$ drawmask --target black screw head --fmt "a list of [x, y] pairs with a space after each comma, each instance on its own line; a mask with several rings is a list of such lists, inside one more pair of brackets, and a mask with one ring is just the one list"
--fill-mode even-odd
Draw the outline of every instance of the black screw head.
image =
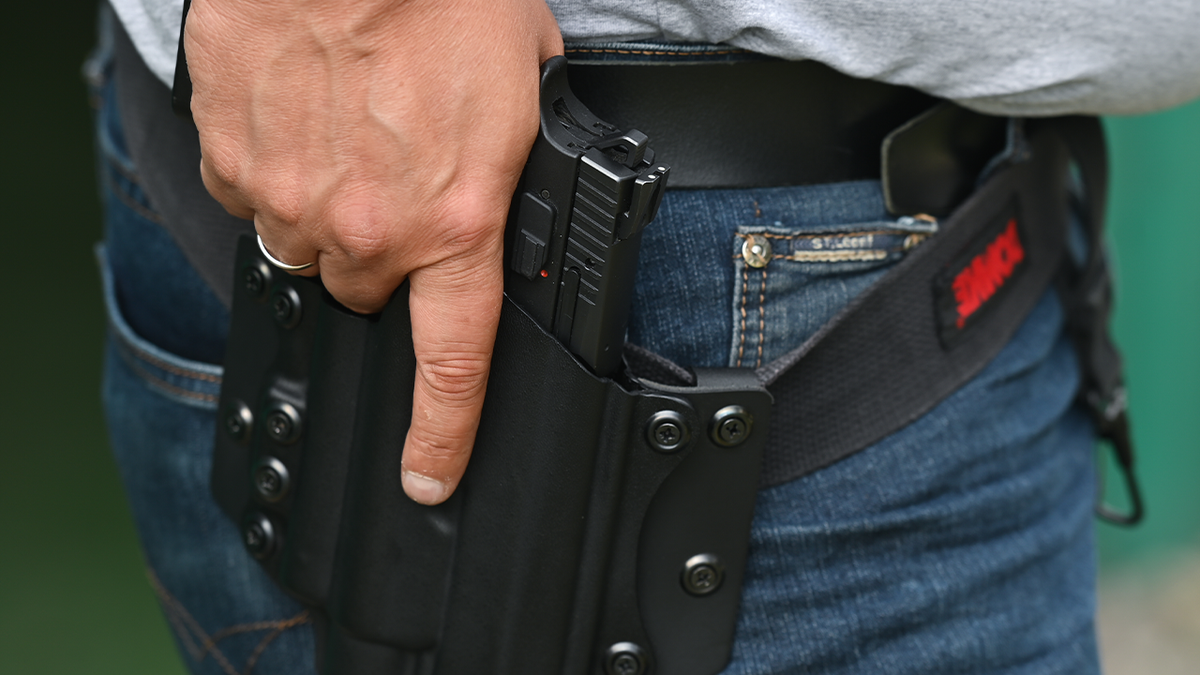
[[300, 435], [301, 418], [298, 411], [291, 404], [280, 402], [273, 405], [267, 412], [265, 420], [265, 427], [270, 438], [278, 443], [287, 444], [294, 442]]
[[646, 672], [647, 660], [644, 652], [638, 645], [630, 642], [622, 642], [611, 645], [607, 651], [605, 662], [607, 675], [642, 675]]
[[265, 287], [266, 281], [261, 272], [257, 269], [253, 267], [249, 267], [244, 271], [243, 279], [246, 290], [255, 296], [260, 295]]
[[262, 261], [251, 261], [244, 266], [241, 271], [241, 278], [245, 291], [256, 300], [260, 300], [264, 298], [271, 279], [271, 272]]
[[292, 427], [291, 420], [282, 412], [277, 411], [272, 413], [268, 418], [268, 429], [272, 437], [276, 440], [283, 440], [291, 435]]
[[275, 531], [271, 522], [264, 514], [256, 513], [247, 518], [243, 526], [243, 542], [248, 552], [257, 559], [261, 560], [270, 555], [274, 548], [275, 542]]
[[627, 653], [622, 653], [617, 656], [613, 663], [613, 671], [622, 675], [634, 675], [641, 672], [641, 667], [640, 660], [634, 655]]
[[655, 413], [650, 419], [647, 429], [647, 439], [652, 448], [662, 453], [673, 453], [684, 447], [690, 438], [686, 421], [680, 413], [668, 410]]
[[277, 459], [273, 457], [265, 457], [257, 463], [252, 474], [254, 487], [259, 496], [268, 502], [276, 502], [280, 500], [286, 495], [289, 485], [289, 474], [285, 466]]
[[299, 296], [295, 290], [288, 285], [277, 289], [271, 296], [271, 309], [276, 322], [285, 329], [294, 327], [299, 323], [301, 316], [301, 305]]
[[722, 563], [715, 555], [706, 554], [691, 557], [685, 564], [681, 579], [685, 591], [694, 596], [704, 596], [713, 593], [719, 589], [723, 581], [724, 569]]
[[753, 419], [749, 412], [740, 406], [733, 405], [722, 408], [713, 417], [711, 436], [714, 442], [725, 447], [733, 447], [741, 444], [748, 439], [752, 428]]
[[542, 189], [539, 194], [543, 199], [548, 200], [550, 199], [551, 195], [550, 191], [547, 189]]
[[253, 415], [248, 406], [240, 401], [234, 401], [227, 409], [223, 421], [226, 433], [233, 439], [237, 441], [243, 441], [249, 438], [253, 423]]

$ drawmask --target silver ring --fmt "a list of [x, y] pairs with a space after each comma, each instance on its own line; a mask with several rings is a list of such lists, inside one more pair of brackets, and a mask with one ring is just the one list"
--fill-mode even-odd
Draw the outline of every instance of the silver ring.
[[271, 255], [268, 251], [260, 235], [256, 234], [257, 240], [260, 250], [270, 263], [275, 266], [286, 271], [300, 271], [312, 267], [316, 261], [298, 265], [293, 265], [282, 262]]

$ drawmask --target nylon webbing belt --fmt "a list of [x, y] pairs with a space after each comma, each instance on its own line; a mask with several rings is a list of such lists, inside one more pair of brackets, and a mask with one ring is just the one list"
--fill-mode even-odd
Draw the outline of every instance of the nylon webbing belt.
[[[1112, 298], [1103, 231], [1107, 181], [1107, 160], [1101, 123], [1092, 117], [1066, 117], [1035, 121], [1012, 121], [1005, 165], [990, 167], [987, 180], [940, 225], [938, 235], [909, 255], [796, 349], [756, 370], [757, 376], [777, 400], [760, 483], [767, 488], [800, 477], [862, 450], [919, 418], [981, 371], [1006, 344], [1053, 281], [1057, 283], [1066, 313], [1067, 326], [1080, 357], [1083, 380], [1080, 398], [1091, 413], [1101, 438], [1111, 442], [1131, 501], [1128, 513], [1120, 513], [1098, 503], [1097, 514], [1116, 524], [1135, 524], [1143, 516], [1140, 492], [1134, 476], [1120, 357], [1107, 332]], [[636, 348], [627, 351], [632, 367], [651, 379], [685, 386], [690, 380], [687, 371]], [[891, 176], [893, 183], [920, 182], [921, 167], [890, 162], [884, 147], [885, 186], [891, 172], [911, 171], [917, 176]], [[1075, 217], [1087, 241], [1079, 261], [1067, 255], [1068, 228]], [[942, 106], [915, 121], [972, 114]], [[903, 201], [898, 195], [889, 195], [889, 202]]]
[[[1058, 273], [1064, 261], [1067, 222], [1068, 149], [1054, 129], [1092, 123], [1081, 119], [1031, 125], [1028, 156], [997, 172], [940, 226], [938, 234], [913, 252], [870, 289], [853, 301], [806, 343], [757, 372], [778, 402], [764, 463], [763, 485], [774, 485], [802, 476], [866, 447], [917, 419], [983, 369], [1010, 339]], [[1004, 277], [1005, 270], [988, 269], [998, 276], [981, 283], [995, 283], [993, 294], [959, 326], [946, 327], [947, 320], [959, 318], [937, 297], [940, 289], [953, 293], [953, 276], [976, 258], [987, 263], [988, 246], [1002, 237], [1013, 220], [1023, 256]], [[1087, 133], [1088, 144], [1102, 143], [1101, 136]], [[1089, 186], [1101, 200], [1103, 186]]]

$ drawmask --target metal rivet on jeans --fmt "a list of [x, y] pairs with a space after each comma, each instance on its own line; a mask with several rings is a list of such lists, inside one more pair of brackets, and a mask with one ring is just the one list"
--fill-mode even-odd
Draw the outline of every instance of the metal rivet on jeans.
[[723, 580], [724, 569], [722, 563], [715, 555], [707, 554], [701, 554], [692, 557], [686, 561], [681, 577], [681, 582], [685, 590], [691, 595], [700, 596], [708, 595], [719, 589]]
[[279, 459], [272, 457], [264, 457], [257, 462], [252, 473], [252, 478], [255, 490], [263, 499], [269, 502], [278, 502], [286, 495], [290, 486], [290, 480], [289, 473], [286, 467]]
[[642, 649], [637, 644], [629, 642], [620, 642], [609, 647], [606, 654], [605, 663], [607, 675], [643, 675], [646, 670], [646, 657]]
[[247, 405], [241, 401], [234, 401], [227, 407], [223, 422], [226, 433], [234, 440], [243, 441], [249, 438], [253, 427], [253, 414]]
[[690, 438], [688, 428], [682, 415], [675, 411], [666, 410], [655, 413], [650, 419], [647, 428], [647, 439], [652, 448], [662, 453], [672, 453], [684, 447]]
[[723, 408], [717, 411], [713, 418], [711, 430], [711, 436], [714, 442], [725, 447], [731, 447], [739, 445], [747, 440], [751, 432], [753, 419], [749, 412], [740, 406], [732, 405]]
[[272, 312], [278, 324], [284, 328], [292, 328], [300, 322], [301, 316], [301, 305], [299, 295], [291, 286], [284, 286], [279, 288], [272, 294], [271, 303]]
[[762, 235], [754, 234], [745, 236], [742, 248], [742, 256], [746, 264], [754, 268], [761, 268], [766, 266], [772, 258], [772, 246], [769, 239]]
[[290, 404], [282, 402], [277, 402], [269, 408], [266, 414], [265, 427], [269, 436], [278, 443], [287, 444], [296, 440], [300, 436], [301, 420], [299, 412]]

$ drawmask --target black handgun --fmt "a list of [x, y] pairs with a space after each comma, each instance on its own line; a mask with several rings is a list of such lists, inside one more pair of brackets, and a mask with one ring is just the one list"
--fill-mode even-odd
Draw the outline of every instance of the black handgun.
[[631, 300], [642, 230], [656, 216], [670, 169], [657, 161], [645, 135], [637, 130], [623, 131], [596, 118], [571, 92], [566, 78], [566, 58], [556, 56], [543, 64], [541, 88], [541, 129], [513, 199], [506, 236], [508, 266], [504, 288], [510, 298], [600, 376], [611, 376], [619, 365]]

